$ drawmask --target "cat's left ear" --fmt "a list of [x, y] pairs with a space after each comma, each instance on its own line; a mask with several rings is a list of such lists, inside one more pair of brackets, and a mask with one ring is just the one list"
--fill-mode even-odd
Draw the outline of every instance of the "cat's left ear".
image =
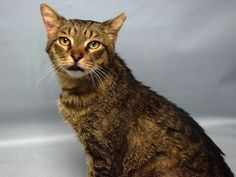
[[49, 37], [57, 30], [63, 20], [65, 20], [65, 18], [59, 15], [56, 11], [46, 4], [41, 4], [40, 7], [40, 9], [43, 21], [45, 25], [48, 36]]
[[108, 34], [109, 38], [115, 42], [117, 38], [118, 33], [120, 30], [123, 24], [126, 19], [126, 15], [123, 13], [120, 14], [116, 17], [110, 20], [104, 22], [105, 28], [105, 32]]

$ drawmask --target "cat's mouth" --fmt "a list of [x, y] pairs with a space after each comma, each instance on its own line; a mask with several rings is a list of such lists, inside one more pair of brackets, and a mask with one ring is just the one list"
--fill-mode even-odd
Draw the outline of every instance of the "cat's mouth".
[[67, 67], [65, 71], [66, 71], [67, 74], [73, 78], [77, 79], [82, 77], [88, 74], [88, 71], [85, 69], [81, 67], [76, 65], [72, 65], [72, 66]]
[[84, 72], [85, 70], [82, 68], [76, 65], [73, 65], [67, 68], [68, 71], [80, 71]]

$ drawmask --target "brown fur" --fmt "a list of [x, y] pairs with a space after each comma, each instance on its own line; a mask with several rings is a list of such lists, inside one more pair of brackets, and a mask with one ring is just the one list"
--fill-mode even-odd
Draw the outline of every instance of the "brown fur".
[[[55, 67], [62, 89], [58, 105], [60, 111], [66, 120], [72, 125], [85, 148], [85, 151], [88, 156], [88, 177], [102, 177], [106, 176], [113, 177], [233, 177], [232, 173], [222, 157], [223, 153], [205, 133], [203, 129], [183, 110], [177, 107], [177, 106], [140, 83], [134, 78], [131, 72], [116, 53], [114, 48], [117, 35], [125, 19], [124, 13], [111, 20], [102, 23], [98, 22], [78, 20], [67, 20], [59, 15], [48, 6], [43, 4], [41, 7], [42, 16], [48, 33], [48, 39], [47, 51]], [[74, 63], [70, 56], [72, 52], [83, 53], [83, 58], [79, 61], [81, 66], [88, 69], [94, 68], [98, 76], [87, 74], [77, 78], [73, 78], [66, 73], [66, 68]], [[99, 49], [92, 51], [87, 50], [86, 43], [92, 38], [100, 41], [102, 46]], [[71, 48], [62, 46], [58, 42], [58, 38], [62, 35], [71, 40]]]

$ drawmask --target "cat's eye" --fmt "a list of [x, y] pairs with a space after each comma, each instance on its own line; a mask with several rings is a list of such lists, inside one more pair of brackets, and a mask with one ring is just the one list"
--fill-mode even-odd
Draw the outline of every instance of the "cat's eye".
[[100, 42], [96, 41], [91, 41], [88, 45], [89, 48], [92, 49], [96, 49], [100, 46]]
[[60, 37], [59, 39], [59, 43], [64, 46], [69, 46], [71, 43], [69, 39], [65, 37]]

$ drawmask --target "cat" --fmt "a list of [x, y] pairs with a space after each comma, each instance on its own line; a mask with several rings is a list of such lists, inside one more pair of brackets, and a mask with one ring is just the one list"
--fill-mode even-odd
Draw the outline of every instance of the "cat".
[[223, 153], [211, 139], [206, 134], [202, 128], [185, 111], [152, 90], [135, 79], [130, 70], [115, 51], [115, 45], [118, 34], [127, 16], [123, 13], [112, 19], [102, 22], [96, 22], [91, 20], [67, 19], [60, 15], [49, 6], [45, 4], [41, 4], [40, 8], [43, 21], [46, 29], [48, 40], [46, 50], [53, 65], [61, 87], [61, 93], [58, 102], [59, 111], [63, 115], [64, 119], [72, 125], [84, 147], [86, 153], [88, 157], [88, 163], [87, 176], [90, 177], [232, 177], [234, 176], [230, 169], [223, 159]]

